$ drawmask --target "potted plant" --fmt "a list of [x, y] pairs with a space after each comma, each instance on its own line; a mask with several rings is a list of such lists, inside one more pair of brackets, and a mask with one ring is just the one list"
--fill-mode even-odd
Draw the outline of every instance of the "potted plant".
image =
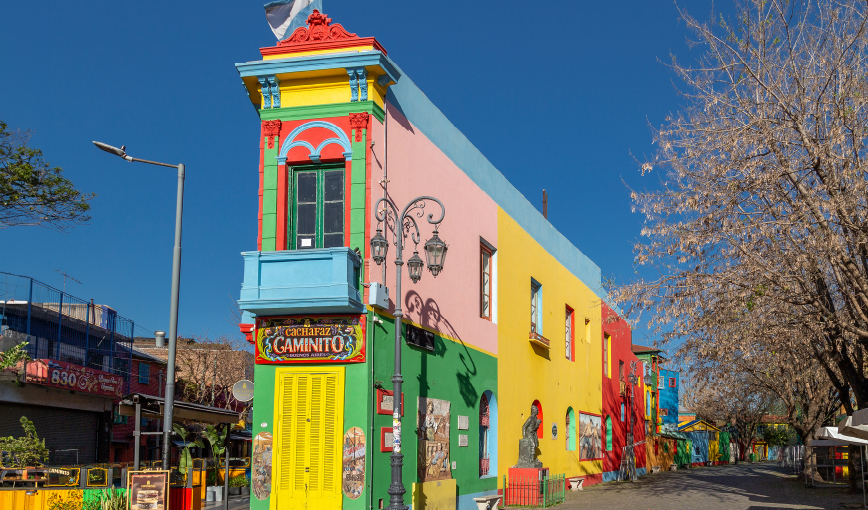
[[[214, 461], [214, 478], [215, 486], [206, 489], [214, 492], [214, 500], [219, 501], [223, 501], [222, 481], [219, 475], [219, 459], [222, 458], [226, 448], [225, 444], [228, 433], [228, 427], [219, 430], [211, 424], [200, 434], [209, 444], [211, 448], [212, 457]], [[225, 473], [228, 474], [228, 466], [225, 466]]]
[[240, 495], [242, 492], [242, 488], [248, 486], [247, 479], [245, 475], [238, 475], [229, 479], [229, 495]]
[[198, 439], [192, 442], [188, 442], [187, 439], [189, 432], [185, 427], [179, 424], [174, 424], [173, 429], [175, 434], [179, 435], [184, 443], [184, 447], [181, 449], [179, 459], [179, 470], [183, 475], [186, 482], [187, 477], [191, 475], [190, 471], [193, 467], [192, 455], [190, 449], [194, 446], [201, 448], [203, 447], [203, 443]]
[[0, 452], [4, 452], [0, 464], [9, 467], [23, 469], [21, 480], [38, 479], [36, 472], [28, 473], [28, 468], [33, 468], [41, 466], [47, 460], [49, 453], [44, 440], [39, 439], [33, 422], [23, 416], [19, 420], [25, 433], [24, 437], [16, 438], [11, 436], [0, 438]]

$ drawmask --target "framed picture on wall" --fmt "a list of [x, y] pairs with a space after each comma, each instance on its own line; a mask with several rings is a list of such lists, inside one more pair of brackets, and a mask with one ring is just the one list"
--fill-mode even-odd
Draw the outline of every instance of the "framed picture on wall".
[[581, 460], [596, 460], [602, 458], [602, 419], [601, 415], [591, 413], [579, 412], [579, 447]]

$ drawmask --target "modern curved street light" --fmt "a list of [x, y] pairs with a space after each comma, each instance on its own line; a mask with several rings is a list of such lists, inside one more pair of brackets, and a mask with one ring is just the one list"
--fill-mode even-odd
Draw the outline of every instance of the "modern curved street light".
[[130, 162], [140, 162], [160, 166], [177, 168], [178, 174], [175, 232], [175, 241], [173, 255], [172, 287], [171, 296], [168, 352], [164, 413], [162, 460], [164, 469], [169, 469], [170, 463], [171, 442], [173, 415], [175, 367], [180, 277], [183, 203], [185, 168], [184, 164], [170, 164], [135, 158], [126, 154], [126, 147], [117, 148], [101, 142], [92, 141], [99, 149], [122, 158]]
[[421, 239], [416, 218], [424, 217], [426, 204], [432, 202], [440, 206], [440, 215], [435, 221], [433, 212], [427, 215], [427, 222], [434, 225], [433, 236], [424, 245], [428, 268], [434, 277], [441, 273], [448, 246], [438, 237], [438, 228], [445, 215], [445, 208], [438, 199], [427, 196], [420, 196], [410, 201], [398, 215], [398, 207], [388, 198], [381, 198], [376, 204], [378, 226], [375, 234], [370, 241], [372, 258], [378, 266], [385, 261], [389, 242], [383, 234], [379, 223], [385, 223], [387, 227], [389, 218], [394, 219], [394, 243], [397, 249], [395, 262], [396, 268], [395, 322], [395, 357], [394, 374], [391, 380], [393, 384], [393, 450], [391, 456], [391, 483], [388, 490], [390, 497], [388, 510], [407, 510], [403, 497], [406, 492], [402, 480], [403, 455], [401, 451], [401, 398], [403, 381], [401, 371], [401, 328], [402, 320], [401, 267], [404, 263], [402, 256], [404, 239], [409, 235], [416, 248], [413, 255], [407, 262], [410, 279], [415, 283], [420, 281], [425, 263], [418, 254], [418, 246]]

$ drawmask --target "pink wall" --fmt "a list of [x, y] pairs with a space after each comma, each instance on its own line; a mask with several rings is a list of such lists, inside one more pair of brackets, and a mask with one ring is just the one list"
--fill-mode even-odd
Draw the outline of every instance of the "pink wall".
[[[439, 230], [439, 236], [449, 245], [443, 272], [435, 279], [426, 268], [419, 283], [413, 284], [407, 276], [406, 264], [402, 269], [403, 313], [407, 319], [492, 353], [497, 354], [497, 325], [479, 317], [480, 237], [497, 247], [497, 205], [420, 131], [409, 123], [395, 107], [387, 110], [389, 138], [388, 161], [389, 197], [402, 209], [411, 199], [423, 194], [441, 199], [447, 212]], [[371, 169], [371, 236], [377, 228], [374, 206], [382, 196], [382, 188], [377, 184], [382, 178], [385, 144], [385, 126], [375, 121], [372, 125], [374, 145]], [[388, 268], [386, 278], [391, 296], [394, 300], [394, 267], [395, 247], [390, 245], [387, 260]], [[418, 219], [421, 238], [419, 248], [421, 258], [426, 259], [422, 247], [434, 228], [426, 221], [427, 214]], [[368, 281], [381, 281], [383, 268], [369, 260]], [[405, 242], [404, 261], [413, 255], [414, 246], [409, 236]], [[428, 212], [439, 216], [439, 207], [433, 202], [425, 207]]]

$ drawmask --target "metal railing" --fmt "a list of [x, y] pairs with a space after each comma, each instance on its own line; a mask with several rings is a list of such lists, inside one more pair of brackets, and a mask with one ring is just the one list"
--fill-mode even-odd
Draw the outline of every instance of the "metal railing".
[[125, 383], [125, 393], [129, 392], [132, 350], [132, 340], [136, 334], [134, 321], [121, 316], [112, 308], [81, 299], [26, 276], [0, 272], [0, 335], [9, 343], [28, 343], [26, 349], [29, 356], [34, 359], [49, 359], [86, 367], [122, 376]]
[[549, 476], [541, 472], [539, 477], [521, 477], [504, 475], [504, 506], [536, 507], [547, 508], [564, 502], [566, 491], [566, 480], [564, 474]]

